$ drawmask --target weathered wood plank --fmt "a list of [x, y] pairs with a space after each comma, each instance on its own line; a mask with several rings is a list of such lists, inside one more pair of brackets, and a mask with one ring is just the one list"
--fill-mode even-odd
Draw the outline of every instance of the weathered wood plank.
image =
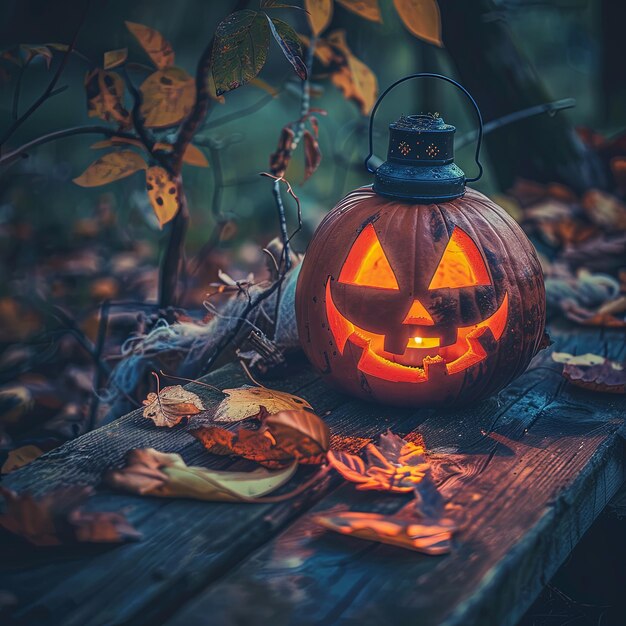
[[[452, 554], [442, 557], [427, 557], [389, 547], [327, 533], [310, 521], [314, 513], [334, 508], [392, 513], [407, 504], [405, 499], [387, 495], [359, 494], [348, 484], [331, 493], [285, 531], [186, 606], [169, 623], [173, 626], [199, 624], [208, 614], [215, 623], [252, 624], [260, 621], [277, 624], [455, 624], [514, 624], [567, 555], [625, 478], [626, 467], [623, 444], [618, 432], [626, 415], [624, 399], [618, 396], [592, 395], [571, 386], [560, 379], [559, 367], [536, 366], [525, 375], [528, 395], [503, 405], [485, 433], [478, 415], [467, 414], [462, 423], [451, 422], [451, 414], [433, 415], [417, 428], [430, 446], [456, 452], [446, 460], [459, 471], [446, 481], [443, 490], [464, 511], [465, 523]], [[623, 335], [607, 333], [604, 339], [614, 358], [624, 354]], [[598, 334], [587, 333], [587, 342], [577, 337], [578, 351], [598, 350]], [[568, 338], [561, 337], [559, 349], [567, 348]]]
[[[129, 519], [144, 533], [144, 540], [136, 544], [91, 550], [30, 551], [9, 542], [0, 543], [0, 588], [15, 593], [19, 603], [12, 617], [17, 624], [139, 624], [159, 622], [182, 606], [193, 595], [227, 573], [323, 497], [330, 498], [321, 508], [349, 501], [355, 508], [369, 500], [345, 487], [334, 493], [341, 482], [335, 477], [303, 496], [279, 505], [245, 505], [138, 498], [103, 490], [95, 497], [91, 507], [113, 510], [126, 506]], [[336, 437], [369, 439], [389, 428], [404, 434], [424, 422], [431, 447], [463, 446], [462, 452], [476, 449], [481, 454], [496, 447], [495, 458], [504, 448], [479, 432], [510, 423], [529, 423], [543, 412], [563, 385], [558, 375], [535, 368], [497, 396], [473, 408], [447, 412], [398, 410], [349, 400], [326, 387], [308, 371], [271, 386], [295, 392], [308, 399], [327, 420]], [[103, 469], [120, 463], [127, 449], [150, 446], [163, 450], [180, 452], [188, 463], [225, 467], [230, 461], [210, 455], [181, 428], [166, 432], [155, 429], [135, 412], [104, 429], [86, 435], [9, 476], [6, 482], [11, 488], [44, 491], [55, 485], [80, 482], [96, 485]], [[207, 380], [220, 387], [236, 386], [246, 381], [236, 369], [228, 368], [212, 374]], [[353, 542], [335, 537], [336, 555], [320, 557], [334, 562]], [[468, 476], [477, 476], [485, 470], [480, 464], [466, 464]], [[195, 388], [213, 407], [221, 398], [207, 397], [205, 388]], [[355, 554], [377, 549], [373, 544], [358, 544]], [[253, 617], [266, 600], [262, 597], [250, 610]], [[231, 617], [225, 605], [220, 615], [227, 624]], [[295, 540], [294, 559], [303, 558]], [[579, 338], [559, 348], [574, 348]], [[577, 410], [586, 410], [584, 401]], [[302, 611], [308, 610], [307, 603], [303, 602]], [[275, 612], [274, 600], [268, 606]], [[307, 470], [300, 470], [299, 481]], [[326, 606], [331, 608], [332, 594]], [[597, 335], [592, 341], [597, 349]], [[323, 541], [334, 541], [325, 535]], [[215, 610], [210, 599], [209, 610]]]

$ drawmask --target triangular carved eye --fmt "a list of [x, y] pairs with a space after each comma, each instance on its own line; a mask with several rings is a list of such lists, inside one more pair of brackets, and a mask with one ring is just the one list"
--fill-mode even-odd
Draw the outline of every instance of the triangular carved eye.
[[451, 288], [459, 288], [482, 285], [490, 285], [491, 283], [488, 271], [482, 256], [476, 245], [468, 234], [459, 228], [455, 227], [429, 286], [429, 289]]
[[372, 224], [368, 224], [360, 233], [351, 248], [347, 258], [341, 270], [339, 278], [340, 283], [394, 290], [399, 290], [398, 282], [388, 261]]

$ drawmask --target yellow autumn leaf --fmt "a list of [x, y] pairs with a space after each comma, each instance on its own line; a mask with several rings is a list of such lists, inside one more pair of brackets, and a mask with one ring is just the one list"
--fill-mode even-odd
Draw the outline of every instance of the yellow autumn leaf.
[[200, 413], [204, 408], [202, 401], [198, 395], [185, 389], [180, 385], [166, 387], [156, 392], [150, 392], [147, 397], [143, 402], [144, 406], [143, 415], [144, 417], [152, 420], [156, 426], [163, 426], [172, 427], [179, 423], [183, 418]]
[[232, 502], [243, 501], [265, 495], [275, 490], [287, 482], [297, 470], [297, 463], [293, 462], [287, 467], [278, 471], [272, 471], [262, 468], [249, 472], [220, 471], [198, 466], [187, 466], [181, 456], [175, 453], [169, 454], [148, 448], [131, 450], [126, 457], [126, 467], [108, 472], [104, 480], [113, 487], [141, 495], [175, 498], [190, 498], [208, 501], [227, 501]]
[[72, 180], [78, 185], [84, 187], [93, 187], [107, 184], [114, 181], [128, 176], [140, 170], [144, 170], [147, 166], [143, 158], [134, 151], [122, 151], [109, 153], [101, 157], [88, 166], [88, 168], [78, 177]]
[[440, 11], [436, 0], [394, 0], [394, 4], [398, 13], [407, 29], [415, 36], [427, 42], [443, 48], [443, 43], [441, 37], [441, 20]]
[[304, 5], [312, 32], [314, 36], [317, 36], [327, 28], [331, 20], [333, 11], [333, 0], [305, 0]]
[[123, 48], [121, 49], [112, 50], [104, 53], [103, 66], [105, 70], [113, 68], [118, 66], [122, 64], [126, 61], [128, 53], [128, 48]]
[[168, 67], [149, 75], [140, 87], [143, 98], [141, 110], [146, 126], [159, 128], [171, 126], [183, 120], [191, 112], [196, 96], [195, 80], [184, 70], [177, 67]]
[[99, 117], [107, 121], [115, 120], [124, 126], [130, 123], [130, 114], [123, 106], [124, 84], [120, 76], [116, 73], [97, 68], [87, 73], [84, 84], [87, 100], [88, 117]]
[[128, 21], [124, 22], [129, 30], [134, 36], [156, 66], [160, 69], [170, 67], [174, 64], [175, 56], [174, 52], [170, 43], [156, 30], [141, 24]]
[[220, 403], [213, 419], [218, 422], [237, 422], [258, 415], [263, 407], [270, 414], [275, 414], [283, 411], [307, 409], [312, 410], [311, 405], [304, 399], [289, 393], [270, 389], [262, 386], [254, 387], [247, 384], [239, 388], [222, 390], [228, 396]]
[[378, 92], [378, 85], [376, 76], [369, 67], [352, 54], [346, 40], [345, 31], [339, 30], [330, 34], [326, 39], [328, 44], [345, 57], [345, 64], [340, 66], [338, 70], [332, 73], [331, 80], [335, 86], [341, 89], [346, 99], [353, 100], [359, 105], [363, 115], [367, 115], [375, 104]]
[[19, 468], [28, 464], [43, 454], [43, 450], [36, 446], [32, 445], [26, 445], [10, 451], [0, 471], [0, 474], [7, 474]]
[[161, 227], [173, 219], [177, 213], [179, 208], [179, 190], [176, 183], [168, 172], [163, 168], [159, 166], [154, 166], [146, 169], [146, 186], [149, 199], [152, 207], [159, 221]]
[[[209, 163], [203, 152], [196, 146], [189, 144], [186, 149], [183, 155], [183, 162], [193, 166], [202, 167], [209, 167]], [[92, 149], [98, 149], [127, 144], [141, 149], [145, 149], [143, 143], [137, 139], [122, 137], [112, 137], [112, 138], [96, 142], [89, 147]], [[155, 142], [154, 149], [168, 153], [172, 152], [173, 148], [171, 144], [163, 142]]]
[[360, 16], [371, 21], [382, 23], [382, 20], [378, 3], [378, 0], [338, 0], [336, 1], [347, 9]]

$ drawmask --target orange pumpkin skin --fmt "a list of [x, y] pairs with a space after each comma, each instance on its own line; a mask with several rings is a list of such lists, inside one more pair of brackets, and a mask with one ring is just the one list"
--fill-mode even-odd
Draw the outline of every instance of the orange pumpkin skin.
[[516, 222], [504, 210], [482, 194], [468, 187], [463, 197], [442, 204], [420, 205], [382, 197], [366, 186], [349, 193], [323, 220], [310, 243], [299, 276], [296, 294], [296, 314], [301, 345], [312, 364], [336, 387], [362, 398], [400, 406], [438, 406], [473, 402], [495, 393], [521, 374], [540, 347], [545, 327], [545, 292], [542, 273], [534, 248]]

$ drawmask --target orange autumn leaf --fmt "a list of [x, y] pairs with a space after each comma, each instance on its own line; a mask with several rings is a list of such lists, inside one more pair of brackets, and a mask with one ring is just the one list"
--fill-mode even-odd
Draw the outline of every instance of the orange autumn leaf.
[[449, 553], [452, 546], [451, 542], [455, 527], [451, 525], [424, 523], [418, 518], [414, 520], [392, 515], [384, 515], [375, 513], [342, 511], [338, 512], [329, 512], [314, 515], [314, 521], [325, 528], [339, 533], [367, 540], [379, 542], [432, 555], [439, 555]]
[[28, 464], [42, 455], [45, 452], [40, 448], [34, 445], [26, 445], [14, 449], [9, 452], [5, 461], [0, 470], [0, 474], [7, 474], [15, 470]]
[[141, 24], [126, 21], [125, 23], [130, 32], [132, 33], [153, 62], [160, 70], [174, 65], [175, 55], [170, 43], [156, 30]]
[[146, 127], [162, 128], [174, 125], [183, 120], [190, 112], [194, 104], [196, 93], [195, 80], [184, 70], [177, 67], [168, 67], [150, 74], [140, 87], [143, 98], [141, 111]]
[[146, 169], [146, 187], [148, 196], [152, 207], [159, 221], [161, 227], [173, 219], [177, 213], [179, 208], [179, 197], [180, 191], [176, 183], [170, 174], [163, 168], [159, 166], [154, 166]]
[[343, 57], [343, 63], [331, 75], [331, 79], [334, 85], [342, 91], [346, 99], [355, 101], [359, 106], [363, 115], [367, 115], [375, 103], [378, 92], [378, 85], [376, 77], [369, 67], [352, 54], [346, 40], [345, 31], [339, 30], [330, 34], [326, 39], [328, 44]]
[[337, 2], [347, 9], [360, 16], [371, 21], [382, 23], [382, 19], [378, 2], [378, 0], [337, 0]]
[[423, 446], [413, 444], [390, 432], [381, 435], [378, 446], [370, 443], [366, 447], [366, 461], [359, 456], [338, 450], [331, 450], [328, 454], [329, 463], [347, 480], [356, 483], [359, 490], [380, 490], [396, 492], [411, 492], [424, 478], [429, 468], [429, 464], [425, 456], [425, 450]]
[[329, 25], [332, 17], [333, 9], [333, 0], [305, 0], [304, 5], [312, 32], [314, 36], [320, 35]]
[[553, 361], [564, 364], [562, 375], [572, 384], [592, 391], [622, 394], [626, 393], [626, 365], [592, 353], [574, 356], [568, 353], [556, 353], [552, 355]]
[[84, 187], [91, 187], [104, 185], [131, 175], [137, 171], [146, 169], [147, 166], [143, 158], [135, 152], [128, 150], [124, 150], [107, 154], [94, 161], [79, 177], [72, 180], [78, 185]]
[[255, 430], [244, 428], [232, 431], [217, 427], [202, 427], [191, 432], [211, 453], [222, 455], [235, 455], [258, 463], [269, 468], [283, 468], [295, 461], [306, 464], [319, 464], [325, 460], [330, 440], [330, 433], [325, 423], [316, 415], [307, 411], [286, 410], [273, 415], [262, 416], [260, 429]]
[[5, 510], [0, 515], [0, 527], [13, 534], [21, 537], [35, 546], [52, 546], [79, 543], [118, 543], [138, 539], [142, 536], [129, 523], [122, 514], [111, 512], [94, 512], [81, 510], [80, 505], [94, 492], [90, 487], [80, 486], [70, 486], [57, 489], [39, 498], [35, 498], [28, 493], [19, 494], [0, 486], [0, 494], [5, 498]]
[[443, 43], [441, 37], [441, 20], [440, 11], [436, 0], [394, 0], [394, 4], [399, 15], [407, 29], [415, 36], [427, 42], [443, 48]]

